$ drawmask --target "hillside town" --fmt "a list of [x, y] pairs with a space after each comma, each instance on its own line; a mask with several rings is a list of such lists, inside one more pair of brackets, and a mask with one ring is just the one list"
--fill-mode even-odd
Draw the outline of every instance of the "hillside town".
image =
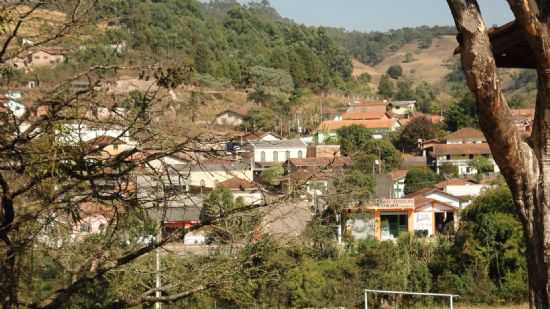
[[[544, 308], [549, 303], [546, 238], [548, 138], [545, 118], [547, 85], [545, 49], [537, 50], [536, 38], [546, 43], [548, 32], [535, 32], [550, 24], [546, 18], [523, 19], [512, 5], [516, 21], [486, 27], [477, 1], [448, 0], [449, 26], [416, 26], [384, 31], [355, 31], [331, 26], [309, 26], [280, 15], [274, 1], [198, 0], [131, 1], [127, 0], [6, 1], [0, 9], [0, 210], [0, 308], [437, 308], [458, 303], [466, 308]], [[520, 50], [531, 53], [528, 61]]]

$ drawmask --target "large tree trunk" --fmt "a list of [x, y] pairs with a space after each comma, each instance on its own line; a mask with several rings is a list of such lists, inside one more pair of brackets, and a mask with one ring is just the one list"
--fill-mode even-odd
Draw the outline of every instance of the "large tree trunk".
[[[550, 134], [550, 45], [550, 36], [548, 36], [548, 18], [543, 21], [539, 20], [542, 13], [536, 0], [508, 0], [521, 27], [527, 37], [533, 52], [537, 56], [538, 94], [533, 133], [530, 144], [523, 140], [512, 122], [510, 110], [502, 93], [501, 85], [497, 75], [497, 69], [488, 32], [480, 13], [476, 0], [448, 0], [455, 21], [460, 34], [462, 61], [468, 86], [476, 97], [479, 114], [480, 126], [488, 141], [495, 159], [512, 192], [519, 216], [522, 222], [526, 239], [529, 282], [529, 296], [531, 308], [549, 308], [550, 242], [550, 143], [548, 138]], [[540, 0], [546, 7], [549, 2]]]
[[9, 194], [9, 187], [2, 174], [0, 174], [0, 258], [0, 308], [13, 308], [17, 306], [17, 289], [16, 254], [15, 247], [9, 236], [9, 232], [14, 219], [14, 212], [13, 201]]

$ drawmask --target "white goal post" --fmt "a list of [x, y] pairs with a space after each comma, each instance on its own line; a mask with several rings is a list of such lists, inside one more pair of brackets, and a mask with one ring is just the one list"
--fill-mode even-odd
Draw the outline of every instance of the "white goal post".
[[369, 309], [368, 302], [368, 293], [379, 294], [389, 294], [410, 295], [427, 296], [444, 297], [449, 298], [449, 303], [450, 309], [453, 309], [454, 304], [453, 303], [455, 298], [460, 297], [457, 295], [452, 294], [432, 293], [425, 293], [413, 292], [393, 291], [383, 290], [365, 289], [364, 291], [364, 295], [365, 309]]

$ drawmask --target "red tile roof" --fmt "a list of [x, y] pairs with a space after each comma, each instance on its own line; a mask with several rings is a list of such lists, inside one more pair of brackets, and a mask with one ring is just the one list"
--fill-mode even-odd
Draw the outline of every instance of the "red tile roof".
[[484, 143], [479, 144], [436, 144], [427, 148], [433, 148], [434, 155], [475, 155], [492, 154], [488, 144]]
[[471, 128], [463, 128], [446, 136], [446, 140], [455, 140], [474, 139], [480, 139], [485, 140], [485, 137], [481, 131], [477, 129]]
[[390, 129], [396, 124], [396, 120], [392, 119], [386, 119], [382, 120], [344, 120], [336, 121], [338, 120], [323, 121], [320, 125], [318, 130], [336, 130], [341, 128], [350, 126], [355, 125], [361, 126], [365, 128], [372, 129]]
[[448, 186], [461, 186], [473, 184], [477, 184], [473, 181], [468, 179], [458, 178], [453, 178], [441, 182], [435, 185], [435, 187], [441, 190], [443, 190]]
[[124, 144], [124, 142], [119, 139], [115, 138], [116, 137], [102, 135], [88, 141], [87, 143], [92, 146], [102, 147], [110, 145], [117, 145]]
[[232, 178], [218, 184], [218, 187], [229, 189], [237, 189], [243, 191], [247, 189], [253, 189], [258, 187], [255, 183], [236, 177]]
[[385, 111], [373, 111], [369, 112], [347, 112], [342, 114], [342, 119], [345, 120], [373, 120], [390, 119]]

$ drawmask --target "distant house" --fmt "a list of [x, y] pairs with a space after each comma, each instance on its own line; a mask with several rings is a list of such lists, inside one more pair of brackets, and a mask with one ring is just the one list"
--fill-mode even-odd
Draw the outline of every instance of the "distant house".
[[188, 184], [193, 187], [198, 188], [215, 189], [219, 184], [236, 177], [244, 180], [253, 181], [253, 171], [250, 163], [248, 162], [238, 160], [216, 159], [208, 159], [206, 160], [201, 160], [190, 165], [188, 173]]
[[307, 148], [307, 157], [310, 158], [330, 158], [330, 159], [341, 156], [340, 145], [330, 145], [314, 144], [310, 144]]
[[337, 138], [337, 130], [341, 128], [348, 127], [354, 125], [360, 126], [372, 130], [373, 134], [373, 138], [378, 139], [382, 139], [386, 135], [391, 132], [395, 131], [401, 126], [396, 119], [378, 119], [374, 120], [352, 120], [330, 121], [323, 121], [319, 126], [316, 133], [316, 142], [320, 144], [324, 143], [328, 139]]
[[480, 195], [484, 191], [490, 188], [491, 186], [487, 184], [481, 184], [474, 181], [468, 179], [458, 178], [453, 178], [441, 182], [435, 185], [435, 189], [436, 188], [446, 193], [459, 197], [476, 197]]
[[101, 135], [90, 140], [86, 142], [91, 148], [99, 150], [99, 154], [94, 153], [94, 156], [99, 156], [104, 158], [108, 158], [116, 156], [125, 151], [135, 148], [134, 143], [127, 143], [123, 141], [119, 138], [114, 137], [105, 135]]
[[217, 126], [230, 127], [237, 127], [241, 126], [248, 112], [247, 110], [243, 109], [239, 110], [235, 109], [228, 109], [218, 114], [217, 114], [213, 122], [213, 124]]
[[413, 113], [416, 111], [416, 101], [414, 100], [411, 100], [407, 101], [392, 101], [388, 104], [388, 108], [392, 114], [402, 117]]
[[380, 112], [384, 113], [387, 112], [387, 101], [383, 100], [377, 100], [373, 101], [357, 101], [352, 104], [348, 107], [347, 112]]
[[311, 157], [309, 158], [303, 158], [301, 159], [297, 158], [289, 159], [285, 164], [285, 166], [287, 173], [292, 173], [300, 170], [323, 171], [339, 169], [351, 167], [352, 163], [351, 159], [348, 157], [335, 157], [331, 158], [327, 157]]
[[476, 129], [470, 128], [463, 128], [446, 136], [445, 143], [431, 143], [423, 146], [428, 165], [432, 167], [438, 174], [444, 165], [456, 167], [459, 176], [475, 175], [479, 172], [471, 166], [471, 161], [480, 156], [486, 158], [493, 164], [493, 172], [497, 173], [500, 171], [496, 163], [492, 157], [490, 148], [482, 132]]
[[511, 111], [512, 115], [512, 119], [514, 123], [519, 129], [522, 132], [526, 134], [531, 134], [532, 131], [535, 112], [534, 108], [525, 108], [523, 109], [512, 109]]
[[379, 240], [395, 240], [403, 233], [416, 234], [420, 236], [430, 236], [450, 230], [455, 229], [458, 219], [458, 214], [461, 204], [461, 199], [435, 189], [427, 189], [407, 196], [401, 199], [382, 198], [370, 201], [363, 206], [347, 208], [346, 234], [356, 239], [364, 239], [373, 238]]
[[376, 111], [372, 112], [346, 112], [342, 114], [342, 120], [385, 120], [392, 119], [390, 118], [392, 117], [385, 112], [379, 111]]
[[283, 163], [290, 159], [298, 159], [305, 158], [307, 154], [307, 147], [305, 143], [298, 139], [291, 140], [269, 141], [261, 141], [251, 142], [250, 144], [253, 160], [255, 164], [254, 169], [257, 170], [262, 170], [278, 163], [282, 164]]
[[264, 203], [264, 195], [260, 189], [258, 185], [253, 182], [243, 179], [236, 177], [232, 178], [218, 184], [218, 187], [221, 188], [229, 189], [232, 193], [236, 200], [240, 198], [245, 205], [260, 205]]
[[52, 47], [40, 47], [38, 48], [32, 48], [21, 55], [9, 61], [10, 65], [17, 69], [23, 69], [33, 67], [37, 67], [54, 66], [61, 63], [65, 61], [67, 51], [62, 48]]
[[461, 198], [439, 190], [428, 188], [408, 195], [404, 198], [414, 199], [414, 227], [415, 233], [426, 236], [431, 236], [435, 234], [441, 233], [449, 229], [453, 230], [457, 227], [458, 221], [458, 212], [463, 206]]
[[389, 173], [381, 175], [377, 175], [376, 180], [375, 193], [377, 198], [382, 198], [399, 199], [404, 197], [405, 193], [405, 180], [408, 170], [396, 170]]

